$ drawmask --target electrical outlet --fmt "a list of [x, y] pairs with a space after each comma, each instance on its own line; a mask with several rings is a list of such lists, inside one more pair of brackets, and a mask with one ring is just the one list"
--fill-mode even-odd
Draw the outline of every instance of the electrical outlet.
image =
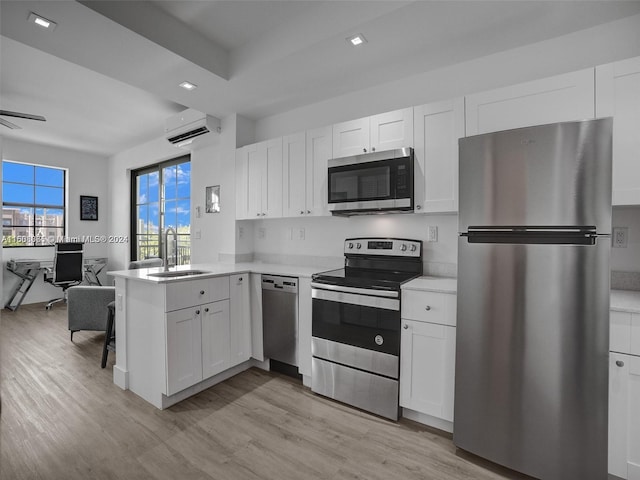
[[438, 227], [436, 226], [428, 226], [427, 237], [427, 242], [437, 242], [438, 240]]
[[305, 240], [305, 228], [300, 228], [299, 230], [299, 234], [298, 236], [299, 240]]
[[261, 226], [258, 230], [258, 238], [260, 239], [264, 239], [266, 236], [266, 228], [262, 227]]
[[238, 239], [240, 240], [244, 238], [244, 228], [243, 226], [239, 226], [238, 229]]
[[118, 294], [117, 297], [117, 309], [118, 311], [122, 311], [123, 309], [123, 296], [122, 294]]
[[613, 248], [627, 248], [628, 232], [628, 227], [615, 227], [613, 228], [612, 243]]
[[196, 231], [195, 229], [195, 239], [201, 239], [201, 230], [197, 229]]

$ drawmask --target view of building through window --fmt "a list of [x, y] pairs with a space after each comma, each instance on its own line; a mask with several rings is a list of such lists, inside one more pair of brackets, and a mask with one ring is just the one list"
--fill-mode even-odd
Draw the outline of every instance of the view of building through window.
[[38, 246], [49, 246], [65, 236], [65, 169], [34, 165], [3, 160], [2, 164], [3, 172], [2, 180], [3, 214], [3, 247]]
[[190, 264], [190, 163], [187, 156], [182, 158], [134, 172], [132, 187], [135, 200], [135, 209], [132, 213], [133, 222], [132, 226], [134, 242], [131, 256], [138, 260], [153, 257], [164, 257], [164, 238], [162, 234], [167, 228], [171, 227], [176, 231], [178, 240], [177, 258], [174, 257], [174, 251], [170, 247], [168, 263], [173, 264]]

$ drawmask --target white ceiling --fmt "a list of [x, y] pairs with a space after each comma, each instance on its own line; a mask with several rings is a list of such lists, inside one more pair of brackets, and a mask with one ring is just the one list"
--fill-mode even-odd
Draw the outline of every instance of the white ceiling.
[[[315, 1], [251, 0], [73, 1], [0, 1], [1, 63], [0, 107], [47, 116], [47, 123], [10, 119], [24, 130], [1, 129], [4, 136], [110, 155], [161, 135], [165, 118], [189, 106], [221, 118], [234, 112], [256, 119], [371, 86], [553, 37], [640, 13], [639, 1], [401, 1], [397, 0]], [[35, 12], [58, 23], [54, 32], [45, 32], [26, 21], [30, 12]], [[351, 48], [344, 39], [354, 33], [363, 33], [369, 42], [361, 48]], [[176, 86], [185, 79], [197, 84], [199, 89], [188, 93]]]

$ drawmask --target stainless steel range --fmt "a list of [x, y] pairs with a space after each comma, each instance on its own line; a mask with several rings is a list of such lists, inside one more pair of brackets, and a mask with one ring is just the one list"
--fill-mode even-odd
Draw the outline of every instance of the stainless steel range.
[[317, 393], [397, 421], [399, 415], [398, 393], [400, 340], [400, 288], [402, 284], [422, 274], [422, 241], [388, 238], [352, 238], [344, 241], [345, 268], [316, 274], [312, 278], [312, 390]]

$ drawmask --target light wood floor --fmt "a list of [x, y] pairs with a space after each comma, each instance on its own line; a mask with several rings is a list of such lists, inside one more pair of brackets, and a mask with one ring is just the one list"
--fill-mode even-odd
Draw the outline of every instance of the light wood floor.
[[450, 436], [410, 421], [390, 422], [315, 395], [299, 383], [279, 375], [252, 369], [164, 411], [157, 410], [130, 392], [121, 390], [112, 383], [113, 353], [105, 370], [99, 368], [103, 333], [77, 332], [71, 344], [66, 326], [66, 307], [58, 304], [48, 313], [41, 304], [22, 306], [17, 313], [3, 310], [0, 328], [1, 407], [0, 424], [0, 478], [4, 480], [35, 479], [199, 479], [241, 480], [270, 479], [379, 480], [402, 479], [515, 479], [523, 477], [456, 450]]

